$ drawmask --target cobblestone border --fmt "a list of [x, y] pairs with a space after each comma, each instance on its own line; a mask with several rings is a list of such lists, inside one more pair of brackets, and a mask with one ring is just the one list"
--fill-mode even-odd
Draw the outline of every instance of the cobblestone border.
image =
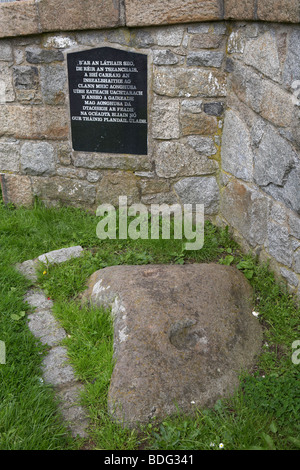
[[28, 260], [15, 266], [17, 270], [33, 282], [33, 285], [27, 292], [24, 299], [31, 307], [31, 311], [28, 317], [28, 326], [33, 335], [50, 348], [46, 357], [44, 358], [42, 366], [43, 372], [43, 380], [48, 384], [52, 385], [58, 398], [60, 403], [59, 407], [63, 417], [66, 421], [73, 437], [87, 438], [87, 434], [86, 429], [89, 424], [87, 413], [78, 403], [80, 395], [84, 387], [76, 378], [72, 367], [68, 360], [67, 349], [59, 344], [67, 336], [66, 332], [52, 314], [53, 301], [47, 298], [44, 292], [35, 285], [37, 278], [36, 269], [40, 262], [51, 264], [64, 262], [74, 257], [79, 257], [84, 249], [80, 245], [75, 247], [65, 248], [46, 253], [33, 260]]

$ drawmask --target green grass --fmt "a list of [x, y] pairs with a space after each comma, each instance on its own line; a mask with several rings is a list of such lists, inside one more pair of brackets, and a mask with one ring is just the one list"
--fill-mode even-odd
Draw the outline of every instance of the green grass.
[[[231, 238], [227, 229], [218, 229], [208, 222], [205, 226], [205, 244], [198, 252], [185, 252], [182, 240], [99, 240], [96, 235], [97, 218], [92, 214], [73, 208], [47, 209], [37, 203], [31, 210], [8, 207], [0, 203], [0, 294], [0, 340], [5, 341], [7, 352], [6, 365], [0, 365], [0, 449], [64, 449], [81, 448], [82, 442], [71, 439], [60, 417], [52, 390], [41, 381], [41, 361], [46, 350], [29, 332], [23, 312], [27, 309], [22, 299], [30, 284], [13, 268], [14, 264], [55, 249], [80, 244], [85, 248], [83, 256], [57, 266], [47, 266], [40, 271], [39, 282], [49, 297], [54, 300], [54, 312], [69, 335], [64, 341], [78, 378], [86, 385], [82, 400], [90, 415], [89, 448], [116, 450], [149, 449], [187, 450], [218, 449], [221, 442], [225, 449], [299, 449], [299, 367], [291, 362], [292, 342], [299, 339], [299, 310], [283, 286], [277, 283], [267, 267], [259, 265], [256, 259], [242, 254], [237, 245]], [[194, 418], [179, 415], [166, 418], [163, 423], [152, 422], [138, 431], [123, 429], [112, 421], [107, 412], [107, 392], [113, 367], [112, 324], [110, 313], [99, 309], [88, 309], [79, 305], [78, 296], [85, 288], [88, 277], [98, 269], [117, 264], [186, 263], [192, 262], [218, 262], [237, 266], [250, 281], [254, 289], [256, 306], [264, 331], [265, 346], [257, 364], [252, 372], [241, 377], [240, 390], [229, 400], [221, 400], [210, 410], [198, 410]]]

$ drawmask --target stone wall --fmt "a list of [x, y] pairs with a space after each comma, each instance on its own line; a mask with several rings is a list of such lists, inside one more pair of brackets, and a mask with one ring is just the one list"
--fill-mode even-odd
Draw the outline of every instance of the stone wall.
[[[273, 268], [300, 297], [300, 262], [300, 138], [298, 93], [300, 86], [300, 6], [298, 0], [250, 0], [243, 2], [232, 0], [149, 1], [145, 0], [96, 0], [90, 1], [22, 0], [18, 2], [0, 2], [0, 132], [0, 178], [4, 201], [30, 205], [35, 195], [49, 205], [67, 204], [95, 210], [102, 202], [117, 204], [119, 195], [128, 195], [128, 203], [204, 203], [206, 215], [218, 224], [228, 224], [243, 247], [258, 254], [262, 260], [270, 259]], [[106, 46], [147, 54], [149, 67], [148, 132], [148, 156], [76, 152], [71, 147], [66, 53]]]
[[228, 83], [227, 105], [222, 136], [221, 163], [221, 216], [235, 231], [236, 235], [244, 246], [260, 255], [261, 259], [270, 259], [274, 270], [286, 279], [293, 290], [299, 286], [300, 261], [300, 113], [298, 96], [300, 91], [300, 26], [257, 23], [233, 24], [227, 45], [227, 68], [229, 72]]

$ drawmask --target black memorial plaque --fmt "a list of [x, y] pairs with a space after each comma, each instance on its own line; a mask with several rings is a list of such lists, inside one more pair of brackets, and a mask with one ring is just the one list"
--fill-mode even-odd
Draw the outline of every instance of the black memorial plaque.
[[68, 71], [71, 126], [73, 149], [78, 151], [133, 154], [142, 155], [147, 155], [147, 58], [145, 54], [134, 53], [107, 47], [104, 47], [68, 54]]

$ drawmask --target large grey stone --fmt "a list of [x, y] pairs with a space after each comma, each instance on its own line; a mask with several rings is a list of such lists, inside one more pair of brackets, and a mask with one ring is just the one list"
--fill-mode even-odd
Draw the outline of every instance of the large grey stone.
[[62, 50], [77, 46], [77, 42], [74, 40], [74, 36], [71, 34], [69, 35], [61, 34], [53, 35], [51, 35], [45, 38], [42, 43], [45, 48], [49, 48], [62, 49]]
[[202, 100], [196, 99], [192, 100], [186, 99], [188, 100], [182, 100], [181, 105], [181, 111], [185, 113], [193, 113], [197, 114], [202, 112], [202, 108], [201, 110], [202, 104]]
[[223, 39], [222, 35], [210, 33], [194, 33], [190, 40], [190, 49], [194, 50], [205, 49], [215, 49], [219, 47], [223, 41]]
[[152, 112], [152, 134], [154, 138], [161, 139], [175, 139], [180, 137], [179, 110], [179, 100], [175, 99], [172, 100], [168, 99], [155, 99], [154, 102]]
[[256, 183], [262, 186], [266, 186], [272, 183], [279, 186], [283, 186], [289, 171], [293, 166], [297, 156], [293, 149], [286, 140], [281, 137], [272, 126], [267, 126], [254, 158], [254, 176]]
[[278, 79], [280, 70], [280, 65], [276, 40], [275, 33], [274, 35], [269, 31], [262, 35], [257, 38], [251, 40], [246, 43], [243, 58], [246, 64], [253, 66], [265, 75], [273, 79]]
[[[260, 74], [255, 72], [253, 68], [243, 65], [238, 61], [234, 61], [233, 66], [230, 67], [231, 89], [240, 100], [261, 116], [278, 127], [288, 127], [294, 124], [294, 96], [285, 90], [278, 84], [266, 79]], [[229, 95], [229, 101], [236, 101], [232, 95]]]
[[292, 235], [300, 240], [300, 217], [293, 213], [290, 213], [289, 216], [289, 224], [290, 230]]
[[224, 110], [224, 103], [220, 102], [212, 102], [210, 103], [205, 103], [203, 107], [205, 113], [209, 115], [217, 116], [221, 116], [223, 114]]
[[76, 42], [81, 45], [88, 46], [95, 46], [97, 45], [101, 42], [103, 42], [107, 40], [107, 31], [100, 30], [96, 31], [92, 31], [84, 30], [82, 31], [77, 31], [76, 34]]
[[265, 0], [263, 1], [255, 2], [255, 14], [257, 19], [264, 21], [284, 23], [299, 23], [300, 19], [299, 2], [298, 0], [289, 0], [282, 2], [282, 0]]
[[281, 268], [280, 271], [281, 275], [286, 279], [289, 285], [296, 287], [298, 286], [299, 282], [297, 275], [291, 271], [285, 268]]
[[179, 142], [166, 141], [158, 144], [155, 151], [154, 156], [156, 171], [157, 175], [164, 178], [168, 178], [178, 176], [205, 175], [214, 173], [218, 166], [216, 162], [208, 158], [194, 149]]
[[33, 0], [25, 2], [22, 1], [18, 2], [13, 2], [8, 5], [1, 5], [0, 28], [0, 37], [7, 37], [23, 35], [31, 35], [41, 33], [39, 22], [37, 5]]
[[287, 207], [290, 208], [300, 215], [300, 194], [299, 190], [300, 178], [300, 165], [298, 164], [295, 169], [294, 167], [286, 177], [286, 181], [283, 187], [279, 187], [271, 184], [264, 188], [264, 191], [271, 195], [277, 200], [284, 202]]
[[141, 194], [144, 195], [150, 194], [154, 194], [162, 192], [168, 193], [170, 190], [170, 181], [166, 179], [158, 178], [156, 177], [154, 172], [135, 172], [136, 175], [141, 177], [138, 185], [141, 190]]
[[180, 46], [182, 42], [184, 32], [184, 28], [183, 27], [179, 25], [180, 26], [171, 26], [163, 28], [162, 29], [161, 27], [157, 33], [157, 44], [160, 46]]
[[91, 0], [86, 0], [83, 2], [80, 0], [64, 0], [63, 4], [60, 0], [44, 0], [38, 4], [39, 16], [39, 25], [43, 32], [48, 31], [77, 31], [84, 30], [88, 28], [96, 30], [107, 28], [115, 28], [124, 24], [124, 15], [120, 13], [121, 3], [114, 0], [103, 0], [99, 1]]
[[139, 179], [136, 175], [130, 172], [123, 172], [120, 171], [116, 172], [111, 172], [106, 174], [101, 180], [100, 184], [98, 185], [97, 192], [96, 201], [97, 205], [109, 203], [117, 207], [119, 203], [119, 196], [126, 195], [128, 199], [127, 200], [129, 205], [140, 202], [140, 192], [138, 187], [138, 183]]
[[132, 32], [131, 39], [131, 43], [132, 47], [147, 48], [148, 48], [154, 45], [156, 40], [156, 32], [152, 29], [147, 30], [145, 29], [136, 29]]
[[3, 61], [11, 61], [13, 60], [12, 47], [11, 42], [8, 40], [1, 40], [0, 43], [0, 60]]
[[198, 113], [200, 114], [192, 113], [181, 113], [180, 115], [181, 131], [183, 136], [194, 135], [209, 135], [211, 136], [217, 134], [219, 129], [219, 124], [217, 118], [214, 116], [210, 116], [204, 113]]
[[92, 153], [73, 152], [73, 159], [75, 167], [81, 167], [91, 169], [108, 169], [131, 170], [138, 171], [149, 170], [151, 167], [148, 156], [122, 155], [112, 155]]
[[153, 63], [156, 65], [174, 65], [178, 63], [179, 61], [179, 56], [178, 56], [173, 52], [169, 50], [156, 50], [154, 51], [153, 52]]
[[[57, 175], [59, 176], [80, 180], [82, 180], [86, 178], [89, 180], [87, 177], [87, 171], [84, 169], [79, 169], [71, 167], [66, 166], [68, 167], [62, 166], [63, 167], [58, 166], [57, 169]], [[94, 182], [92, 181], [90, 181], [90, 182]]]
[[179, 23], [187, 23], [199, 21], [208, 21], [221, 19], [221, 8], [218, 0], [208, 0], [182, 2], [182, 0], [172, 0], [172, 2], [163, 2], [160, 0], [152, 0], [150, 3], [149, 0], [125, 0], [126, 18], [127, 26], [161, 25], [163, 24], [167, 25]]
[[127, 29], [123, 28], [117, 28], [119, 29], [112, 30], [107, 32], [107, 41], [114, 43], [116, 43], [119, 45], [129, 45], [131, 37], [130, 38], [131, 34]]
[[249, 244], [252, 248], [263, 244], [267, 236], [267, 226], [266, 221], [268, 220], [269, 208], [270, 203], [269, 198], [255, 188], [249, 186], [234, 179], [226, 185], [222, 192], [221, 203], [221, 211], [222, 215], [230, 226], [236, 230]]
[[277, 224], [273, 222], [269, 221], [268, 224], [268, 250], [269, 254], [275, 258], [278, 262], [290, 267], [292, 266], [292, 258], [293, 254], [290, 241], [287, 227]]
[[260, 112], [261, 116], [268, 120], [276, 126], [281, 127], [286, 127], [291, 126], [295, 124], [294, 107], [294, 101], [293, 103], [294, 96], [290, 93], [282, 89], [279, 85], [269, 81], [265, 80], [261, 80], [263, 93], [263, 98], [261, 102]]
[[38, 196], [43, 201], [47, 204], [59, 204], [61, 203], [76, 207], [84, 207], [91, 208], [95, 202], [96, 194], [96, 187], [88, 182], [58, 176], [50, 178], [38, 177], [31, 177], [32, 187], [33, 194]]
[[20, 161], [22, 170], [25, 174], [34, 175], [41, 175], [45, 176], [55, 174], [55, 156], [54, 149], [52, 145], [46, 142], [33, 143], [31, 142], [26, 142], [21, 149], [21, 157]]
[[50, 264], [59, 264], [63, 262], [67, 261], [73, 258], [77, 258], [81, 256], [83, 249], [81, 246], [72, 246], [74, 247], [64, 248], [57, 250], [52, 251], [39, 256], [38, 259], [40, 262]]
[[213, 138], [195, 135], [193, 136], [188, 136], [187, 141], [188, 144], [194, 149], [202, 155], [209, 156], [214, 155], [217, 153], [217, 149], [214, 142]]
[[59, 389], [67, 385], [71, 385], [76, 381], [73, 369], [69, 361], [67, 349], [61, 346], [55, 346], [50, 350], [48, 354], [43, 360], [42, 366], [43, 370], [43, 376], [46, 383], [51, 385]]
[[204, 204], [204, 215], [210, 215], [217, 214], [219, 209], [220, 196], [219, 189], [217, 182], [215, 177], [191, 177], [189, 178], [185, 178], [179, 181], [174, 185], [174, 189], [177, 194], [180, 198], [183, 204]]
[[12, 77], [10, 65], [9, 63], [3, 62], [0, 61], [0, 82], [1, 86], [0, 91], [1, 95], [0, 96], [0, 104], [2, 104], [12, 102], [15, 100], [15, 94], [12, 81]]
[[198, 97], [202, 96], [209, 97], [219, 97], [226, 96], [227, 89], [226, 88], [227, 79], [226, 74], [218, 70], [209, 70], [201, 68], [192, 67], [185, 69], [175, 69], [171, 67], [158, 67], [155, 71], [153, 85], [154, 92], [158, 94], [173, 97]]
[[299, 28], [292, 30], [289, 39], [288, 46], [288, 50], [283, 75], [284, 81], [287, 86], [292, 86], [293, 82], [300, 79], [300, 32]]
[[233, 91], [238, 97], [242, 101], [255, 111], [259, 113], [261, 109], [261, 104], [264, 98], [263, 81], [260, 76], [256, 73], [250, 68], [243, 65], [236, 61], [235, 60], [233, 72], [231, 74], [231, 87]]
[[0, 123], [1, 121], [0, 135], [5, 135], [19, 139], [34, 139], [41, 140], [45, 139], [52, 140], [67, 140], [69, 137], [69, 128], [67, 114], [67, 109], [59, 106], [36, 106], [20, 105], [16, 104], [12, 106], [4, 104], [0, 106]]
[[150, 194], [146, 194], [141, 197], [141, 203], [147, 205], [156, 204], [160, 205], [163, 204], [167, 204], [171, 205], [173, 204], [177, 204], [178, 202], [176, 195], [173, 191], [168, 191], [170, 192], [163, 192]]
[[252, 20], [254, 15], [254, 6], [255, 0], [247, 0], [243, 2], [241, 2], [238, 0], [225, 0], [225, 6], [224, 4], [225, 10], [225, 18], [228, 19], [235, 19]]
[[208, 34], [210, 30], [210, 23], [201, 23], [199, 24], [194, 24], [188, 25], [187, 31], [191, 34], [199, 34], [197, 33], [204, 34]]
[[275, 222], [281, 224], [285, 224], [287, 221], [287, 211], [286, 206], [281, 203], [277, 203], [279, 202], [272, 201], [272, 204], [270, 210], [270, 218]]
[[31, 182], [28, 176], [11, 174], [7, 173], [0, 173], [0, 181], [2, 192], [3, 200], [5, 204], [12, 203], [18, 206], [31, 206], [33, 202], [33, 197], [32, 193]]
[[300, 185], [300, 163], [298, 163], [296, 167], [291, 171], [284, 186], [282, 196], [283, 201], [292, 209], [300, 215], [300, 193], [299, 189]]
[[253, 154], [251, 148], [249, 132], [245, 124], [235, 112], [231, 110], [226, 112], [223, 130], [221, 154], [222, 160], [222, 169], [245, 181], [251, 181], [253, 177]]
[[245, 38], [242, 30], [236, 30], [238, 31], [234, 31], [229, 35], [227, 45], [227, 52], [230, 54], [241, 54], [244, 52], [245, 44]]
[[112, 307], [114, 322], [114, 353], [115, 365], [111, 380], [108, 397], [109, 412], [120, 423], [133, 427], [139, 423], [147, 424], [153, 417], [160, 419], [178, 411], [193, 414], [196, 408], [214, 405], [217, 399], [232, 394], [237, 386], [240, 371], [253, 365], [262, 343], [262, 331], [258, 321], [252, 314], [252, 289], [241, 272], [232, 267], [210, 264], [188, 264], [190, 265], [116, 266], [102, 269], [91, 276], [84, 298], [94, 305]]
[[31, 332], [40, 340], [42, 344], [45, 344], [51, 347], [56, 346], [66, 337], [66, 333], [64, 329], [60, 326], [59, 322], [55, 319], [50, 311], [44, 310], [28, 315], [28, 319], [29, 321], [28, 326]]
[[300, 250], [299, 250], [295, 253], [294, 258], [294, 269], [296, 273], [300, 274]]
[[22, 263], [18, 263], [15, 268], [24, 276], [28, 279], [34, 282], [38, 280], [37, 272], [38, 262], [35, 260], [27, 260]]
[[224, 57], [224, 53], [222, 52], [200, 51], [198, 52], [190, 52], [187, 57], [187, 65], [190, 66], [197, 66], [214, 67], [218, 68], [221, 67]]
[[37, 89], [38, 87], [39, 81], [38, 68], [34, 66], [14, 66], [13, 71], [14, 83], [16, 88], [22, 90]]
[[42, 95], [43, 99], [46, 104], [54, 105], [63, 104], [65, 101], [65, 97], [67, 78], [66, 71], [64, 67], [57, 65], [58, 66], [49, 65], [40, 67], [41, 85]]

